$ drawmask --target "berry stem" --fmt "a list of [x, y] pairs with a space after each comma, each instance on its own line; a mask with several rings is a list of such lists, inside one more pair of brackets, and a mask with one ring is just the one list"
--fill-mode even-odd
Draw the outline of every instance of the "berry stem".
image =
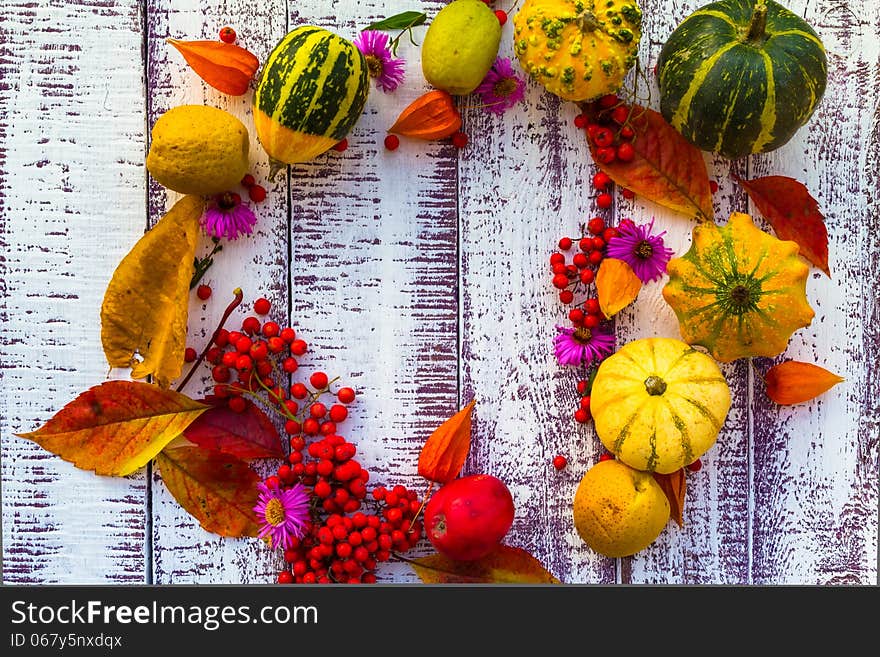
[[184, 388], [204, 359], [209, 349], [215, 342], [226, 321], [231, 314], [241, 303], [243, 299], [243, 293], [240, 287], [234, 290], [234, 299], [227, 307], [220, 321], [211, 338], [201, 352], [186, 376], [175, 389], [178, 393]]
[[425, 492], [420, 506], [418, 510], [413, 517], [407, 530], [407, 532], [411, 531], [416, 521], [422, 513], [429, 500], [432, 491], [435, 484], [435, 482], [429, 480], [428, 487]]
[[213, 256], [222, 250], [222, 246], [218, 238], [214, 237], [212, 240], [214, 245], [212, 251], [202, 259], [196, 258], [194, 264], [194, 272], [189, 285], [190, 289], [193, 289], [201, 280], [204, 275], [213, 263]]

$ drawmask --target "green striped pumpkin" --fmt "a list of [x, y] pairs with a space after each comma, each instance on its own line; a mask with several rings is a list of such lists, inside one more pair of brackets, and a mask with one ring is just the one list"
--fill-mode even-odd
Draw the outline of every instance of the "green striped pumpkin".
[[696, 10], [674, 30], [662, 48], [658, 62], [661, 112], [666, 120], [687, 139], [701, 149], [734, 159], [753, 153], [772, 151], [786, 143], [811, 117], [824, 92], [827, 79], [827, 65], [824, 47], [816, 33], [803, 19], [772, 0], [719, 0]]
[[671, 338], [644, 338], [627, 343], [600, 364], [591, 389], [590, 406], [597, 435], [605, 447], [624, 463], [638, 470], [669, 474], [693, 462], [713, 446], [729, 410], [731, 402], [729, 387], [717, 363], [710, 357], [679, 340]]
[[259, 141], [271, 158], [278, 162], [290, 164], [307, 161], [328, 150], [346, 136], [361, 115], [369, 92], [369, 79], [366, 59], [353, 43], [323, 28], [306, 25], [292, 30], [275, 47], [264, 64], [254, 97], [254, 122]]

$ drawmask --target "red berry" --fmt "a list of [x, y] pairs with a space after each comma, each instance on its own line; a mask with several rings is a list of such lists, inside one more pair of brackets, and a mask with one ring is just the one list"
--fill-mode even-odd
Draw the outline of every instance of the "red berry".
[[565, 274], [558, 274], [553, 277], [552, 282], [553, 286], [560, 290], [564, 289], [568, 286], [569, 282], [569, 277]]
[[267, 194], [266, 190], [263, 186], [254, 184], [256, 185], [251, 186], [248, 191], [249, 197], [254, 203], [259, 203], [265, 200]]
[[719, 187], [717, 182], [713, 180], [712, 179], [709, 183], [710, 187], [710, 190], [713, 194], [717, 192]]
[[[253, 360], [258, 362], [261, 361], [265, 361], [268, 356], [269, 350], [267, 344], [261, 340], [252, 345], [249, 352]], [[261, 374], [266, 375], [271, 372], [271, 367], [265, 372], [261, 372]]]
[[604, 255], [602, 251], [592, 251], [589, 257], [591, 264], [596, 265], [600, 264], [603, 259], [604, 259]]
[[574, 119], [574, 124], [576, 128], [580, 129], [584, 129], [587, 124], [587, 119], [586, 115], [582, 114], [577, 114]]
[[589, 421], [589, 415], [583, 408], [579, 408], [574, 412], [574, 417], [577, 422], [583, 424]]
[[218, 347], [222, 348], [226, 346], [229, 342], [229, 331], [225, 329], [221, 329], [217, 332], [217, 336], [214, 342]]
[[585, 269], [580, 272], [580, 280], [583, 284], [587, 285], [592, 284], [595, 279], [595, 273], [590, 269]]
[[253, 306], [254, 312], [260, 315], [266, 315], [270, 311], [271, 307], [271, 303], [265, 298], [261, 297], [255, 301]]
[[560, 249], [564, 251], [570, 250], [572, 246], [572, 242], [571, 238], [565, 237], [560, 239], [558, 244]]
[[462, 132], [456, 132], [452, 137], [452, 143], [456, 148], [460, 149], [465, 147], [468, 142], [468, 138], [466, 134]]
[[600, 217], [593, 217], [588, 223], [588, 231], [594, 235], [597, 235], [603, 232], [605, 228], [605, 221]]
[[294, 582], [294, 578], [292, 574], [289, 570], [284, 570], [279, 572], [277, 579], [278, 584], [291, 584]]
[[612, 182], [610, 176], [604, 172], [600, 171], [594, 175], [592, 183], [594, 188], [601, 191], [603, 190]]
[[355, 398], [355, 393], [353, 389], [349, 387], [345, 387], [340, 389], [337, 393], [337, 399], [341, 402], [347, 404], [353, 402]]
[[632, 199], [635, 197], [635, 193], [632, 190], [628, 189], [623, 189], [621, 192], [622, 196], [626, 199]]
[[595, 145], [600, 148], [610, 147], [613, 143], [614, 139], [614, 133], [608, 128], [604, 127], [600, 127], [592, 137], [592, 140]]
[[588, 266], [589, 262], [587, 256], [583, 253], [578, 253], [574, 255], [572, 262], [578, 269], [582, 269]]
[[206, 353], [206, 359], [209, 363], [214, 364], [219, 364], [222, 358], [222, 354], [221, 349], [215, 346], [210, 348]]
[[337, 424], [343, 422], [347, 418], [348, 414], [347, 409], [343, 406], [339, 404], [334, 404], [329, 410], [329, 415], [331, 420]]
[[285, 432], [289, 435], [293, 435], [297, 434], [301, 431], [301, 427], [300, 423], [295, 420], [286, 420], [284, 427]]
[[586, 380], [579, 380], [577, 383], [577, 389], [578, 393], [582, 395], [586, 392], [588, 383]]
[[559, 296], [560, 302], [564, 304], [568, 304], [572, 303], [574, 296], [572, 291], [567, 289], [560, 291]]
[[240, 372], [247, 372], [251, 370], [253, 365], [253, 362], [250, 356], [246, 354], [242, 354], [236, 359], [235, 368]]
[[303, 432], [308, 435], [314, 435], [319, 434], [320, 426], [317, 420], [313, 418], [306, 418], [302, 424], [303, 428]]
[[197, 287], [196, 293], [199, 299], [206, 300], [210, 297], [212, 293], [212, 289], [208, 285], [202, 284]]
[[323, 418], [327, 413], [326, 407], [323, 403], [317, 402], [312, 404], [310, 408], [310, 415], [314, 418]]
[[623, 105], [619, 105], [612, 110], [611, 115], [611, 119], [615, 122], [622, 125], [626, 122], [629, 116], [629, 108]]
[[563, 455], [558, 455], [553, 458], [552, 465], [557, 470], [561, 470], [565, 468], [567, 464], [567, 460]]
[[502, 10], [495, 10], [495, 14], [499, 22], [502, 26], [507, 22], [508, 18], [507, 13]]
[[231, 44], [235, 42], [237, 37], [236, 33], [234, 29], [228, 26], [227, 26], [220, 29], [219, 36], [220, 40], [226, 43]]
[[246, 336], [242, 336], [236, 341], [234, 346], [237, 352], [241, 354], [249, 352], [253, 343], [251, 339]]
[[195, 349], [191, 347], [187, 347], [185, 350], [184, 357], [185, 362], [191, 362], [195, 361], [197, 357], [197, 353]]
[[601, 462], [605, 461], [612, 460], [614, 459], [614, 455], [606, 451], [599, 457], [599, 461]]
[[245, 399], [239, 396], [229, 398], [228, 405], [229, 409], [237, 413], [243, 412], [247, 406], [247, 403]]
[[317, 390], [322, 390], [326, 388], [328, 384], [328, 376], [323, 372], [316, 372], [311, 375], [309, 380], [311, 385]]
[[593, 250], [600, 250], [605, 247], [605, 243], [602, 238], [597, 236], [597, 237], [592, 238]]
[[689, 471], [694, 472], [698, 472], [702, 467], [702, 463], [700, 458], [694, 461], [686, 466]]
[[581, 398], [580, 403], [580, 407], [588, 411], [591, 409], [589, 409], [590, 403], [590, 396], [585, 396]]
[[590, 238], [586, 237], [579, 240], [579, 246], [580, 250], [584, 252], [588, 252], [592, 250], [592, 242]]
[[388, 134], [384, 140], [384, 144], [386, 149], [392, 151], [396, 150], [400, 146], [400, 141], [398, 136], [393, 134]]
[[602, 237], [606, 244], [613, 238], [619, 236], [619, 233], [617, 229], [613, 227], [607, 227], [602, 233]]
[[240, 184], [246, 188], [252, 187], [255, 183], [255, 179], [253, 175], [249, 174], [245, 174], [245, 175], [242, 179]]
[[336, 143], [333, 147], [334, 150], [338, 152], [344, 152], [348, 147], [348, 142], [347, 138], [343, 138], [342, 140]]
[[295, 340], [296, 334], [294, 329], [287, 327], [283, 328], [279, 334], [279, 337], [286, 343], [290, 344]]
[[256, 317], [252, 316], [248, 316], [243, 320], [242, 325], [242, 330], [249, 335], [252, 335], [259, 332], [261, 328], [261, 323]]
[[565, 264], [565, 257], [562, 253], [554, 252], [550, 258], [550, 263], [551, 267], [556, 264]]
[[574, 308], [569, 313], [569, 320], [574, 324], [579, 324], [584, 321], [585, 316], [583, 311], [578, 308]]
[[584, 306], [585, 312], [592, 315], [597, 315], [600, 311], [600, 306], [599, 302], [597, 298], [589, 298], [584, 302]]
[[219, 383], [226, 383], [230, 381], [231, 375], [229, 368], [223, 365], [216, 365], [212, 370], [212, 375], [213, 379]]
[[297, 371], [298, 367], [298, 362], [292, 357], [288, 357], [283, 360], [281, 365], [283, 370], [287, 373], [293, 373]]
[[613, 199], [610, 193], [604, 192], [596, 197], [596, 202], [598, 207], [604, 209], [611, 207]]
[[308, 396], [308, 391], [305, 385], [301, 383], [296, 383], [291, 386], [290, 391], [291, 396], [297, 399], [303, 399]]
[[627, 140], [631, 139], [635, 134], [633, 130], [630, 126], [626, 125], [621, 128], [620, 134], [622, 138]]
[[620, 102], [620, 98], [614, 94], [608, 94], [600, 98], [598, 102], [600, 107], [604, 109], [608, 109], [614, 106]]
[[600, 163], [605, 164], [610, 164], [615, 160], [616, 156], [616, 148], [610, 147], [604, 147], [596, 149], [596, 158]]
[[290, 346], [291, 353], [298, 356], [301, 356], [305, 354], [307, 350], [307, 343], [301, 339], [297, 339], [292, 342]]
[[597, 315], [587, 315], [584, 319], [583, 323], [585, 327], [592, 329], [599, 325], [600, 321]]
[[631, 162], [635, 156], [634, 148], [630, 142], [625, 142], [617, 146], [616, 156], [619, 161], [626, 162]]

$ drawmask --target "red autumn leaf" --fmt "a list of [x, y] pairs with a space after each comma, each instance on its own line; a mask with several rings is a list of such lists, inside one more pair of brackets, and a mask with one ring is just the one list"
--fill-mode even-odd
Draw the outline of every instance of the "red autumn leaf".
[[[587, 137], [593, 159], [601, 170], [608, 174], [614, 182], [640, 196], [676, 211], [705, 220], [713, 220], [714, 214], [708, 175], [702, 151], [687, 141], [663, 119], [662, 114], [633, 104], [630, 125], [635, 134], [631, 142], [635, 153], [631, 162], [624, 162], [616, 159], [609, 164], [603, 164], [597, 158], [597, 146]], [[594, 103], [583, 108], [587, 115], [594, 118], [598, 109]]]
[[181, 394], [152, 384], [133, 381], [107, 381], [84, 392], [63, 408], [37, 431], [18, 435], [31, 440], [80, 468], [94, 471], [98, 474], [124, 476], [145, 465], [202, 413], [209, 408]]
[[458, 476], [464, 464], [470, 447], [471, 431], [471, 415], [475, 402], [471, 401], [468, 405], [439, 426], [427, 440], [420, 453], [418, 464], [418, 473], [429, 480], [444, 484]]
[[169, 491], [185, 510], [198, 520], [205, 530], [227, 537], [256, 536], [259, 530], [256, 514], [253, 510], [258, 498], [257, 485], [261, 478], [245, 462], [229, 454], [188, 445], [165, 449], [155, 458], [163, 480]]
[[677, 471], [667, 474], [654, 473], [653, 475], [668, 498], [670, 505], [670, 515], [675, 520], [679, 527], [683, 527], [683, 512], [686, 494], [686, 474], [683, 467]]
[[500, 545], [486, 556], [474, 561], [457, 561], [437, 553], [409, 561], [410, 565], [423, 582], [427, 584], [465, 583], [560, 584], [559, 580], [546, 570], [540, 562], [523, 549], [504, 545]]
[[239, 413], [231, 410], [223, 400], [215, 397], [209, 397], [201, 401], [211, 407], [185, 429], [184, 435], [188, 440], [201, 447], [227, 453], [245, 460], [264, 458], [279, 458], [284, 456], [281, 440], [278, 432], [271, 420], [257, 405], [249, 403], [244, 411]]
[[766, 390], [768, 397], [778, 404], [789, 405], [808, 401], [822, 394], [845, 379], [819, 366], [810, 363], [795, 361], [785, 361], [770, 368], [765, 376]]
[[191, 68], [207, 83], [220, 91], [230, 95], [238, 96], [246, 93], [259, 65], [257, 57], [242, 47], [220, 41], [184, 41], [170, 38], [166, 41], [179, 50]]
[[819, 210], [818, 203], [809, 193], [806, 187], [800, 182], [792, 178], [783, 176], [768, 176], [752, 180], [736, 179], [745, 190], [760, 212], [771, 225], [779, 238], [796, 242], [803, 257], [826, 273], [830, 278], [830, 271], [828, 263], [828, 235], [823, 215]]

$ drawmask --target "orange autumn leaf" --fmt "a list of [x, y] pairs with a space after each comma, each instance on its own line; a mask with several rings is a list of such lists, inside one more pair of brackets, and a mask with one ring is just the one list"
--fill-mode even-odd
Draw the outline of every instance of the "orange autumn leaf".
[[[631, 142], [634, 151], [633, 160], [626, 162], [617, 159], [607, 164], [597, 159], [597, 145], [587, 136], [588, 142], [594, 162], [617, 184], [632, 191], [637, 195], [668, 208], [705, 221], [712, 220], [714, 215], [710, 184], [702, 151], [687, 141], [658, 112], [633, 104], [630, 125], [635, 134]], [[595, 102], [582, 107], [591, 121], [598, 117], [599, 107]]]
[[768, 397], [778, 404], [789, 405], [808, 401], [822, 394], [845, 379], [819, 366], [805, 362], [793, 361], [787, 361], [773, 366], [765, 376], [766, 389]]
[[679, 527], [683, 527], [683, 512], [686, 494], [686, 474], [684, 468], [680, 468], [679, 470], [668, 474], [653, 473], [654, 477], [669, 500], [671, 518], [675, 520]]
[[183, 56], [189, 65], [205, 82], [222, 92], [230, 95], [239, 96], [245, 93], [259, 66], [259, 61], [255, 55], [240, 46], [219, 41], [186, 41], [168, 38], [167, 42], [174, 46]]
[[464, 464], [470, 447], [471, 433], [471, 416], [475, 401], [471, 401], [469, 404], [438, 427], [427, 440], [421, 451], [418, 462], [418, 474], [432, 481], [444, 484], [458, 476]]
[[605, 258], [602, 262], [596, 275], [595, 280], [600, 308], [606, 317], [611, 317], [634, 301], [637, 297], [642, 285], [641, 281], [631, 268], [629, 264], [622, 260], [613, 258]]
[[544, 568], [542, 564], [525, 550], [510, 546], [500, 545], [487, 555], [475, 561], [455, 561], [441, 554], [432, 554], [409, 562], [412, 568], [423, 582], [427, 584], [469, 583], [520, 584], [560, 584], [559, 580]]
[[442, 90], [432, 90], [419, 97], [403, 110], [388, 132], [425, 140], [441, 139], [450, 136], [460, 129], [462, 122], [461, 117], [455, 105], [453, 97], [447, 92]]

